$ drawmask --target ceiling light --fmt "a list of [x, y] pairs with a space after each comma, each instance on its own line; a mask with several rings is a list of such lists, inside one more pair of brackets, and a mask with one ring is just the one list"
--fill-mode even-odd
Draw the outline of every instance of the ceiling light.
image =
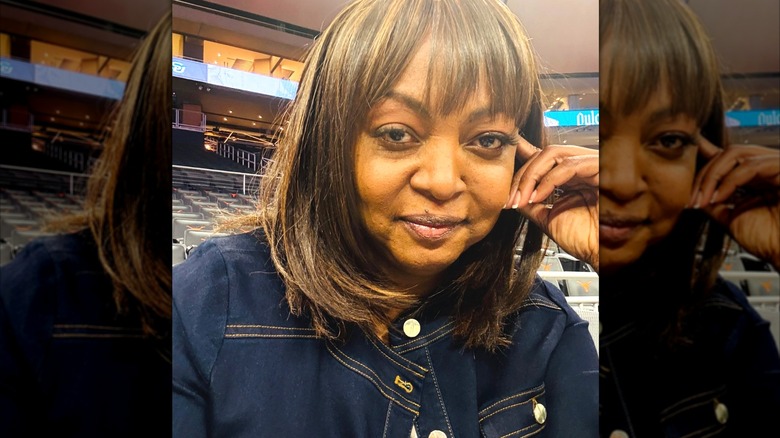
[[223, 120], [225, 121], [229, 120], [225, 117], [223, 117]]
[[233, 113], [232, 110], [227, 111], [231, 114]]
[[90, 115], [86, 115], [85, 118], [88, 120], [90, 120]]
[[262, 116], [260, 115], [257, 116], [259, 117], [257, 118], [262, 119]]
[[58, 109], [54, 111], [56, 112], [55, 113], [59, 115], [60, 114], [60, 110]]
[[254, 122], [251, 124], [254, 126], [256, 126], [256, 123]]

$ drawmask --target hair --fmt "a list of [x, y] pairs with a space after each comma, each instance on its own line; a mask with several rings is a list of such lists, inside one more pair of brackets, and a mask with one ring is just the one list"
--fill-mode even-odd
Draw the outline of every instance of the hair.
[[[684, 114], [694, 119], [703, 136], [716, 145], [725, 145], [728, 141], [724, 118], [725, 106], [717, 59], [707, 35], [694, 13], [679, 0], [600, 0], [600, 39], [601, 73], [600, 107], [612, 114], [631, 114], [645, 106], [655, 93], [667, 93], [671, 98], [671, 109], [674, 114]], [[665, 329], [669, 342], [685, 341], [681, 333], [684, 318], [698, 302], [706, 297], [714, 284], [726, 250], [726, 229], [699, 210], [685, 210], [668, 237], [649, 250], [639, 261], [642, 269], [653, 271], [652, 263], [663, 266], [663, 278], [656, 272], [657, 279], [665, 283], [669, 295], [656, 301], [668, 306], [669, 324]], [[699, 159], [695, 165], [698, 172], [706, 161]]]
[[[506, 6], [497, 0], [358, 0], [347, 5], [314, 43], [307, 57], [298, 93], [286, 116], [289, 121], [260, 187], [260, 212], [240, 223], [261, 226], [271, 250], [273, 261], [286, 286], [286, 298], [294, 315], [308, 314], [319, 336], [338, 339], [348, 322], [371, 332], [380, 327], [391, 327], [390, 315], [422, 304], [419, 298], [394, 286], [376, 267], [383, 265], [382, 252], [373, 241], [360, 216], [355, 173], [355, 144], [370, 108], [387, 95], [423, 42], [430, 41], [435, 58], [430, 61], [427, 83], [437, 86], [435, 103], [427, 86], [426, 103], [435, 111], [445, 115], [461, 107], [483, 83], [492, 95], [491, 111], [513, 116], [521, 133], [531, 144], [544, 145], [542, 95], [533, 51], [522, 25]], [[542, 231], [513, 210], [502, 211], [491, 233], [465, 251], [446, 273], [447, 281], [439, 288], [437, 306], [446, 301], [455, 319], [455, 336], [465, 340], [465, 347], [482, 347], [492, 350], [510, 342], [504, 323], [507, 316], [517, 311], [529, 293], [541, 258]], [[515, 271], [514, 258], [516, 246], [522, 245], [522, 255]]]
[[52, 222], [52, 228], [61, 229], [88, 228], [95, 241], [100, 261], [113, 284], [113, 296], [119, 313], [138, 314], [145, 335], [163, 337], [170, 332], [171, 308], [171, 271], [168, 227], [161, 226], [170, 215], [170, 194], [166, 189], [171, 185], [171, 121], [170, 98], [172, 94], [171, 79], [171, 15], [169, 10], [145, 38], [135, 53], [123, 98], [115, 109], [114, 122], [104, 143], [104, 147], [88, 181], [83, 213]]

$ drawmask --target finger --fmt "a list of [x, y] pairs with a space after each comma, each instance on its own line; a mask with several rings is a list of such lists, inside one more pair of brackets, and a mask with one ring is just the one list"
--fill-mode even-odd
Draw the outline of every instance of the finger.
[[512, 189], [509, 194], [509, 199], [507, 202], [507, 208], [517, 208], [521, 198], [528, 195], [539, 182], [541, 175], [533, 172], [529, 174], [529, 169], [533, 170], [539, 167], [537, 163], [544, 151], [538, 148], [531, 157], [517, 171], [512, 179]]
[[563, 187], [572, 188], [582, 186], [593, 188], [598, 188], [599, 162], [598, 155], [590, 155], [586, 156], [581, 156], [567, 157], [549, 171], [542, 177], [528, 201], [528, 203], [541, 202], [549, 197], [553, 193], [556, 188]]
[[[518, 171], [517, 188], [509, 203], [514, 208], [520, 205], [539, 201], [547, 197], [558, 186], [570, 183], [574, 177], [574, 182], [593, 186], [598, 184], [598, 152], [591, 149], [575, 146], [550, 145], [530, 160]], [[548, 182], [543, 188], [543, 193], [537, 193], [538, 186], [551, 170], [563, 166], [562, 174], [557, 171], [548, 177]]]
[[542, 150], [541, 149], [533, 145], [520, 135], [517, 147], [517, 152], [520, 157], [524, 160], [531, 158], [535, 154]]
[[712, 167], [717, 164], [715, 157], [717, 157], [724, 151], [710, 142], [705, 138], [700, 135], [697, 137], [698, 151], [708, 161], [697, 173], [691, 193], [691, 197], [687, 205], [699, 208], [701, 202], [701, 194], [700, 192], [702, 181]]
[[715, 157], [700, 170], [697, 176], [694, 186], [694, 193], [698, 201], [694, 203], [694, 208], [698, 208], [702, 205], [707, 204], [723, 178], [730, 172], [736, 168], [745, 158], [733, 150], [729, 150], [722, 153]]
[[527, 204], [529, 200], [534, 198], [537, 185], [541, 182], [542, 178], [564, 158], [561, 154], [561, 148], [556, 146], [548, 146], [526, 162], [517, 173], [517, 188], [510, 204], [512, 208], [516, 208], [521, 205]]
[[709, 204], [719, 203], [728, 200], [739, 187], [748, 186], [752, 183], [759, 182], [769, 182], [769, 186], [775, 188], [780, 185], [780, 162], [772, 159], [778, 157], [757, 156], [747, 158], [738, 166], [726, 175], [720, 182], [717, 188], [708, 201]]
[[525, 162], [518, 170], [513, 177], [510, 190], [510, 194], [506, 204], [505, 203], [505, 208], [516, 208], [520, 194], [519, 193], [519, 187], [525, 175], [527, 179], [526, 170], [537, 158], [540, 154], [541, 150], [537, 149], [535, 153], [529, 158]]
[[702, 135], [698, 135], [696, 140], [699, 147], [699, 152], [705, 159], [709, 160], [723, 151], [723, 149], [715, 145], [708, 140]]

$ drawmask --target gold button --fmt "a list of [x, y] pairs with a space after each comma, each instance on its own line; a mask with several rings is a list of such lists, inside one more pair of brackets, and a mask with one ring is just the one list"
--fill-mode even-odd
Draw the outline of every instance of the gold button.
[[719, 402], [715, 399], [715, 408], [714, 410], [717, 421], [721, 424], [725, 424], [728, 420], [728, 409], [725, 404]]
[[421, 330], [420, 323], [415, 319], [409, 319], [404, 322], [403, 329], [405, 335], [411, 338], [418, 336]]
[[621, 430], [616, 430], [612, 431], [609, 437], [610, 438], [629, 438], [628, 434], [625, 431]]
[[536, 422], [540, 424], [544, 424], [546, 420], [547, 416], [546, 407], [542, 404], [537, 402], [536, 399], [532, 399], [533, 403], [533, 412]]
[[443, 431], [439, 430], [433, 430], [428, 436], [428, 438], [447, 438], [447, 436]]

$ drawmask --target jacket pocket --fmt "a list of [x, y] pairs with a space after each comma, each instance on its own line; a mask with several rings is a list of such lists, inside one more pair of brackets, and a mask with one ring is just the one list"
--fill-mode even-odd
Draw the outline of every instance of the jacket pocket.
[[547, 418], [544, 383], [541, 385], [490, 403], [479, 411], [479, 420], [482, 436], [486, 438], [513, 438], [533, 436], [538, 434], [544, 429]]
[[700, 392], [684, 398], [662, 410], [661, 415], [661, 421], [667, 436], [677, 436], [689, 438], [711, 436], [723, 431], [728, 423], [729, 418], [728, 407], [724, 402], [725, 386], [713, 390]]

